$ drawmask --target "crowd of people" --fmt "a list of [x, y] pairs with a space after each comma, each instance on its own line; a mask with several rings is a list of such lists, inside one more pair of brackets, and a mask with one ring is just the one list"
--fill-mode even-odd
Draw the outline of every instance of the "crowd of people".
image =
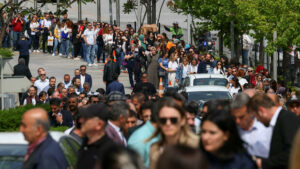
[[[100, 168], [104, 169], [131, 168], [169, 169], [173, 168], [184, 169], [202, 168], [221, 169], [243, 168], [248, 169], [258, 168], [269, 169], [287, 169], [290, 158], [292, 169], [299, 168], [299, 147], [292, 147], [295, 137], [295, 145], [299, 145], [300, 139], [296, 134], [300, 124], [300, 102], [295, 93], [284, 87], [284, 82], [272, 79], [267, 69], [261, 66], [254, 68], [241, 64], [235, 60], [228, 60], [226, 56], [217, 57], [207, 51], [203, 52], [181, 39], [183, 32], [176, 22], [172, 28], [165, 28], [166, 31], [171, 31], [172, 37], [168, 38], [166, 33], [159, 34], [150, 30], [141, 30], [137, 32], [129, 25], [123, 30], [116, 26], [105, 23], [80, 21], [74, 25], [66, 13], [61, 21], [49, 13], [45, 13], [44, 18], [32, 16], [31, 20], [26, 21], [19, 15], [12, 21], [13, 45], [20, 53], [19, 63], [14, 68], [14, 75], [26, 75], [32, 84], [28, 91], [20, 94], [20, 104], [50, 104], [50, 112], [36, 108], [24, 113], [20, 129], [29, 143], [28, 151], [25, 157], [24, 168], [66, 168], [70, 165], [61, 149], [48, 133], [50, 127], [66, 126], [70, 128], [65, 133], [69, 135], [81, 145], [78, 152], [76, 168]], [[206, 102], [202, 108], [196, 101], [189, 101], [185, 92], [179, 93], [167, 89], [181, 86], [187, 75], [199, 73], [222, 74], [228, 81], [227, 88], [232, 96], [233, 100], [214, 100]], [[40, 46], [44, 53], [56, 54], [79, 60], [79, 56], [87, 63], [74, 70], [74, 75], [65, 74], [62, 82], [56, 83], [56, 77], [52, 76], [48, 77], [44, 68], [39, 68], [37, 77], [32, 76], [28, 67], [29, 61], [29, 49], [39, 53]], [[101, 59], [105, 64], [103, 77], [106, 87], [91, 91], [94, 79], [87, 73], [89, 66], [97, 66]], [[129, 80], [132, 93], [125, 93], [124, 86], [118, 78], [121, 72], [128, 72]], [[159, 97], [157, 90], [161, 78], [165, 91], [163, 97]], [[24, 30], [16, 27], [26, 25]], [[48, 40], [53, 36], [53, 44]], [[42, 47], [39, 42], [42, 36]]]

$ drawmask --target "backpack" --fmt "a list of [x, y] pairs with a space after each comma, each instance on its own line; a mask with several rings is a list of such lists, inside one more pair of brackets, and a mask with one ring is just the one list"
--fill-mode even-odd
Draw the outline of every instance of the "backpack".
[[68, 39], [68, 32], [65, 33], [65, 31], [63, 31], [62, 30], [61, 35], [62, 40], [64, 40]]

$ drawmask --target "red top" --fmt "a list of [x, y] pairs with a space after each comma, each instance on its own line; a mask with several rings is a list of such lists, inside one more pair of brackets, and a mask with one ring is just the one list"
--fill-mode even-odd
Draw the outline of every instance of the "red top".
[[103, 35], [103, 29], [100, 29], [98, 33], [98, 35]]
[[79, 28], [78, 33], [79, 33], [83, 32], [84, 28], [84, 26], [82, 24]]
[[14, 32], [21, 32], [23, 30], [22, 26], [24, 25], [24, 21], [21, 22], [19, 19], [16, 23], [15, 21], [15, 17], [13, 20], [12, 18], [12, 27]]

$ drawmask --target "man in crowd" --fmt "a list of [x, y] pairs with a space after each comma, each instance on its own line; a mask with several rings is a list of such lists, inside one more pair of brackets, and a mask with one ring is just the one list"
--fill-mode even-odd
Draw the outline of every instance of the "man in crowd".
[[148, 81], [148, 77], [147, 73], [143, 73], [141, 77], [141, 82], [135, 84], [133, 91], [134, 93], [138, 93], [140, 92], [144, 94], [144, 95], [148, 97], [149, 96], [154, 96], [156, 93], [157, 92], [155, 86], [151, 83]]
[[39, 168], [42, 169], [67, 169], [67, 162], [63, 153], [58, 143], [54, 141], [48, 132], [50, 128], [49, 120], [46, 111], [40, 108], [34, 108], [24, 113], [21, 124], [20, 129], [24, 136], [26, 141], [29, 143], [22, 168], [25, 169]]
[[294, 113], [299, 117], [300, 117], [300, 100], [297, 98], [291, 98], [287, 103], [288, 110]]
[[74, 92], [73, 94], [69, 95], [68, 100], [68, 106], [67, 110], [71, 112], [72, 116], [73, 116], [78, 113], [78, 102], [79, 104], [77, 96]]
[[48, 92], [47, 91], [49, 85], [49, 81], [50, 80], [46, 79], [46, 72], [43, 70], [41, 70], [39, 75], [40, 79], [35, 81], [34, 86], [36, 86], [38, 90], [37, 89], [37, 94], [38, 94], [42, 91]]
[[248, 151], [249, 154], [253, 156], [265, 158], [268, 158], [269, 154], [271, 136], [272, 132], [270, 129], [266, 127], [254, 117], [254, 115], [248, 112], [247, 105], [250, 100], [250, 98], [247, 94], [243, 93], [238, 93], [234, 98], [231, 104], [231, 115], [235, 118], [236, 124], [237, 124], [239, 133], [242, 139], [245, 143], [245, 146]]
[[63, 81], [64, 84], [66, 89], [70, 88], [69, 87], [70, 85], [71, 87], [72, 83], [70, 79], [70, 75], [69, 74], [65, 74], [64, 77], [64, 83]]
[[89, 22], [87, 26], [87, 28], [84, 32], [83, 34], [84, 40], [86, 44], [87, 47], [86, 52], [87, 52], [86, 55], [88, 66], [99, 66], [95, 63], [94, 62], [95, 53], [96, 41], [96, 32], [92, 29], [93, 27], [92, 28], [92, 23]]
[[[75, 79], [74, 77], [72, 81], [73, 85], [73, 86], [75, 90], [74, 92], [77, 94], [81, 93], [83, 90], [83, 88], [81, 86], [81, 81], [79, 77], [75, 77]], [[69, 88], [70, 90], [70, 87]]]
[[109, 117], [109, 112], [107, 108], [104, 104], [92, 104], [86, 108], [80, 109], [81, 119], [80, 118], [81, 126], [81, 130], [82, 134], [87, 138], [83, 140], [82, 145], [78, 153], [78, 157], [77, 164], [77, 169], [85, 169], [89, 168], [90, 169], [94, 168], [96, 159], [100, 159], [104, 155], [103, 152], [105, 149], [113, 144], [113, 141], [106, 135], [105, 130], [106, 122], [108, 115]]
[[80, 75], [76, 75], [75, 77], [80, 79], [80, 84], [82, 89], [83, 88], [83, 84], [86, 82], [88, 82], [90, 84], [90, 88], [92, 88], [92, 78], [90, 74], [86, 73], [87, 67], [85, 65], [81, 65], [80, 68]]
[[[51, 25], [52, 24], [48, 13], [45, 13], [45, 18], [42, 20], [41, 27], [43, 31], [42, 36], [43, 37], [42, 44], [43, 53], [46, 53], [45, 47], [47, 46], [49, 31], [49, 29]], [[48, 52], [51, 53], [50, 49], [48, 47]]]
[[51, 110], [48, 114], [50, 121], [51, 126], [55, 127], [62, 126], [72, 127], [73, 125], [73, 121], [71, 112], [70, 112], [66, 110], [62, 110], [62, 106], [61, 101], [59, 98], [52, 98], [50, 101], [50, 106]]
[[26, 40], [25, 36], [24, 35], [20, 35], [20, 38], [17, 42], [17, 47], [16, 47], [19, 52], [19, 58], [24, 58], [25, 60], [25, 65], [28, 66], [29, 64], [29, 60], [30, 56], [29, 55], [29, 51], [31, 47], [31, 40]]
[[56, 86], [56, 78], [53, 76], [49, 78], [49, 86], [47, 86], [45, 90], [47, 91], [51, 88], [54, 89], [55, 92]]
[[105, 65], [104, 69], [103, 80], [106, 85], [107, 88], [109, 84], [114, 81], [115, 78], [119, 76], [120, 72], [120, 68], [118, 64], [114, 62], [113, 63], [114, 56], [110, 55], [109, 55], [107, 64]]
[[30, 80], [32, 76], [29, 68], [27, 68], [29, 67], [25, 65], [25, 61], [24, 58], [20, 58], [18, 61], [18, 64], [14, 66], [14, 74], [12, 75], [17, 76], [25, 76]]
[[253, 96], [248, 104], [249, 111], [255, 114], [258, 120], [262, 122], [266, 126], [270, 127], [272, 132], [272, 136], [270, 148], [269, 157], [267, 158], [261, 158], [263, 159], [258, 158], [256, 161], [258, 168], [269, 169], [279, 168], [284, 169], [288, 169], [288, 163], [290, 151], [293, 141], [295, 135], [300, 125], [300, 119], [295, 114], [285, 110], [281, 107], [275, 105], [271, 98], [269, 98], [266, 94], [262, 93], [258, 93]]
[[17, 43], [19, 39], [23, 29], [24, 24], [25, 24], [22, 18], [22, 17], [21, 13], [18, 13], [16, 17], [12, 19], [12, 23], [13, 39], [13, 46], [15, 51], [17, 48]]
[[35, 86], [31, 86], [29, 89], [28, 95], [25, 99], [23, 103], [23, 105], [29, 104], [36, 105], [39, 101], [39, 99], [37, 95], [37, 90]]
[[178, 22], [174, 22], [173, 25], [173, 27], [169, 28], [164, 25], [165, 30], [172, 33], [176, 39], [181, 39], [183, 36], [183, 32], [182, 27], [181, 29], [178, 25]]
[[108, 85], [106, 89], [106, 94], [107, 96], [110, 92], [117, 91], [121, 92], [124, 96], [125, 94], [124, 85], [120, 82], [118, 80], [118, 76], [114, 76], [113, 79], [114, 80], [110, 83]]
[[108, 121], [108, 123], [105, 130], [109, 138], [110, 137], [115, 143], [120, 144], [126, 146], [127, 144], [126, 140], [122, 132], [122, 129], [124, 129], [126, 124], [126, 120], [129, 114], [129, 106], [126, 102], [120, 101], [116, 101], [111, 105], [111, 109], [110, 111], [111, 115]]

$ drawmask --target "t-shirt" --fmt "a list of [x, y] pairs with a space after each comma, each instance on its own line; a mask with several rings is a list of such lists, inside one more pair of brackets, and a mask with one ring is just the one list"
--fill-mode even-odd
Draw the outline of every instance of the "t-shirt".
[[172, 70], [177, 70], [178, 65], [176, 61], [172, 62], [173, 61], [169, 61], [168, 65], [168, 69], [169, 68]]
[[42, 23], [44, 26], [44, 28], [48, 28], [49, 29], [51, 25], [51, 20], [48, 20], [44, 19]]
[[95, 43], [95, 32], [96, 31], [87, 29], [83, 32], [85, 33], [83, 34], [86, 38], [87, 43], [90, 45], [94, 45]]
[[[32, 22], [34, 23], [30, 23], [30, 28], [33, 29], [38, 29], [39, 27], [39, 23], [37, 22]], [[31, 35], [35, 35], [36, 33], [37, 32], [31, 31]]]
[[168, 68], [168, 59], [166, 58], [160, 58], [158, 61], [159, 65], [161, 62], [162, 64], [165, 68]]
[[182, 78], [186, 78], [189, 72], [189, 65], [184, 66], [183, 64], [183, 71]]

